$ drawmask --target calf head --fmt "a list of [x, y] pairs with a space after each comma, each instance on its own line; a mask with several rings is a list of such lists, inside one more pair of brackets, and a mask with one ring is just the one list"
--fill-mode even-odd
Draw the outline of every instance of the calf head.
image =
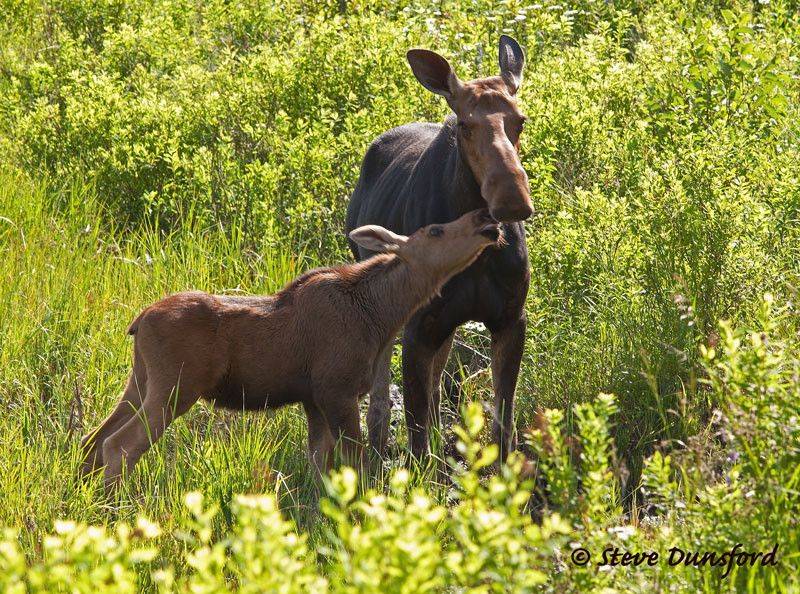
[[359, 245], [371, 251], [392, 253], [408, 263], [415, 273], [428, 276], [442, 283], [467, 267], [477, 258], [486, 247], [498, 244], [501, 240], [500, 227], [485, 208], [467, 213], [454, 221], [444, 224], [434, 224], [423, 227], [410, 236], [399, 235], [377, 225], [368, 225], [357, 228], [350, 233], [350, 238]]
[[527, 176], [521, 164], [518, 151], [520, 138], [526, 118], [521, 112], [516, 101], [516, 94], [521, 84], [524, 54], [518, 43], [510, 37], [504, 35], [500, 37], [499, 52], [500, 75], [463, 82], [456, 75], [447, 60], [435, 52], [422, 49], [413, 49], [408, 52], [407, 58], [415, 76], [426, 89], [444, 97], [457, 116], [457, 137], [460, 150], [479, 184], [492, 216], [500, 222], [522, 221], [532, 214]]

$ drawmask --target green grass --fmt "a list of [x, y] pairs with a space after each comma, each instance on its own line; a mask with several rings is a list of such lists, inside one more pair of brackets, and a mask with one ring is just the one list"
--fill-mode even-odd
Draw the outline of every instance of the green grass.
[[262, 413], [216, 411], [204, 401], [180, 419], [144, 458], [111, 509], [103, 498], [98, 479], [84, 484], [76, 476], [79, 437], [99, 424], [119, 398], [131, 366], [132, 342], [125, 329], [144, 307], [168, 293], [195, 288], [216, 293], [266, 294], [275, 292], [304, 270], [320, 265], [295, 246], [244, 247], [235, 237], [190, 222], [169, 237], [153, 229], [121, 233], [98, 227], [102, 217], [92, 186], [76, 183], [64, 188], [26, 179], [23, 175], [5, 169], [0, 180], [0, 202], [3, 206], [1, 295], [6, 306], [0, 324], [0, 391], [7, 414], [0, 420], [5, 438], [0, 446], [0, 494], [7, 503], [0, 515], [0, 525], [29, 527], [26, 537], [32, 547], [59, 517], [101, 523], [109, 518], [133, 520], [139, 513], [176, 525], [185, 514], [183, 495], [196, 489], [226, 509], [235, 493], [276, 491], [284, 509], [303, 525], [316, 520], [317, 488], [307, 463], [305, 414], [299, 405]]
[[[2, 219], [1, 297], [6, 305], [0, 320], [0, 389], [4, 413], [0, 425], [4, 438], [0, 447], [0, 495], [6, 503], [0, 513], [0, 525], [22, 527], [20, 542], [28, 553], [39, 556], [43, 540], [58, 519], [66, 518], [85, 523], [133, 522], [140, 514], [158, 521], [166, 532], [184, 527], [191, 515], [183, 503], [185, 492], [198, 491], [223, 511], [215, 528], [223, 532], [230, 521], [230, 507], [235, 493], [275, 492], [282, 510], [317, 538], [323, 528], [318, 508], [318, 489], [307, 462], [305, 415], [299, 405], [262, 413], [221, 412], [202, 402], [176, 422], [140, 463], [114, 499], [104, 497], [101, 476], [82, 482], [77, 475], [80, 436], [98, 424], [117, 401], [130, 368], [133, 345], [125, 329], [142, 308], [167, 293], [193, 288], [220, 293], [273, 293], [301, 272], [318, 264], [297, 246], [244, 247], [235, 235], [189, 222], [168, 236], [155, 229], [120, 232], [101, 227], [102, 211], [92, 186], [76, 182], [66, 187], [31, 180], [7, 168], [0, 176]], [[184, 546], [168, 538], [162, 545], [165, 556], [179, 558]], [[428, 483], [435, 473], [419, 469], [413, 483]], [[430, 488], [440, 499], [445, 491]]]
[[[745, 538], [753, 548], [779, 538], [786, 550], [782, 575], [797, 566], [796, 400], [797, 288], [800, 284], [800, 163], [797, 60], [800, 25], [794, 3], [599, 2], [359, 4], [285, 2], [97, 1], [0, 0], [0, 436], [0, 524], [19, 529], [18, 544], [32, 564], [46, 559], [45, 544], [59, 517], [111, 527], [145, 514], [163, 527], [158, 542], [164, 561], [187, 574], [190, 545], [175, 536], [194, 522], [183, 495], [197, 490], [222, 511], [212, 522], [214, 538], [223, 538], [235, 523], [235, 493], [276, 493], [282, 512], [308, 534], [319, 570], [332, 577], [343, 571], [347, 523], [321, 513], [305, 455], [305, 418], [298, 407], [247, 416], [196, 406], [144, 457], [116, 500], [104, 499], [97, 483], [76, 480], [78, 437], [105, 416], [121, 392], [132, 358], [126, 327], [144, 306], [171, 292], [192, 288], [214, 292], [271, 293], [308, 268], [349, 260], [342, 231], [344, 208], [369, 141], [391, 126], [417, 120], [442, 120], [447, 106], [416, 83], [402, 56], [413, 45], [444, 53], [464, 79], [495, 73], [496, 38], [511, 33], [526, 47], [527, 61], [519, 103], [529, 118], [521, 149], [536, 212], [527, 225], [532, 281], [527, 307], [529, 326], [518, 392], [517, 426], [551, 434], [544, 445], [533, 438], [526, 452], [539, 455], [537, 496], [548, 504], [527, 509], [548, 519], [554, 510], [566, 517], [572, 540], [601, 543], [612, 527], [635, 525], [637, 546], [662, 548], [675, 541], [708, 548]], [[529, 541], [561, 549], [560, 558], [540, 565], [552, 590], [609, 586], [645, 590], [649, 574], [631, 572], [608, 578], [559, 565], [568, 549], [555, 537]], [[796, 588], [796, 583], [756, 571], [725, 582], [718, 574], [663, 571], [653, 578], [680, 590]], [[448, 373], [468, 376], [465, 401], [490, 402], [490, 373], [469, 362], [469, 352], [488, 353], [486, 331], [462, 329], [462, 368], [454, 361]], [[437, 485], [433, 468], [413, 471], [410, 481], [457, 517], [452, 485]], [[742, 332], [743, 346], [726, 345], [720, 320], [772, 336], [766, 354]], [[430, 538], [452, 548], [463, 525], [455, 520]], [[387, 474], [406, 463], [402, 421]], [[454, 565], [439, 568], [447, 585], [467, 580]], [[596, 397], [601, 392], [616, 394], [614, 414]], [[770, 315], [762, 313], [765, 292], [777, 303]], [[383, 476], [372, 486], [385, 493], [392, 491]], [[580, 458], [581, 447], [593, 449], [594, 459]], [[393, 363], [394, 381], [400, 383], [398, 354]], [[703, 358], [714, 347], [722, 359]]]
[[[310, 265], [300, 252], [273, 248], [264, 253], [246, 252], [235, 239], [189, 226], [168, 238], [151, 231], [123, 235], [98, 229], [98, 208], [91, 187], [76, 184], [63, 189], [50, 189], [7, 171], [2, 174], [2, 300], [0, 378], [4, 410], [0, 492], [6, 501], [1, 523], [28, 526], [32, 545], [58, 516], [99, 522], [109, 511], [97, 497], [94, 484], [83, 485], [74, 479], [77, 437], [102, 420], [118, 398], [130, 368], [132, 344], [124, 329], [144, 306], [170, 292], [190, 288], [221, 292], [272, 293]], [[173, 515], [184, 491], [201, 487], [214, 499], [225, 500], [231, 493], [264, 488], [275, 483], [274, 471], [280, 473], [287, 501], [295, 497], [300, 508], [309, 498], [296, 493], [309, 490], [304, 452], [304, 415], [294, 408], [267, 415], [221, 414], [199, 405], [148, 456], [131, 484], [119, 513], [128, 518], [142, 510], [159, 519]], [[68, 216], [55, 215], [48, 207], [56, 194]]]

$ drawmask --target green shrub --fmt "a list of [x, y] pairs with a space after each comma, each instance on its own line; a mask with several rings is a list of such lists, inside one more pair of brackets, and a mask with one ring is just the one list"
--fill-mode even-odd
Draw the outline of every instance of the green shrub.
[[[797, 10], [790, 1], [701, 3], [580, 0], [569, 2], [297, 2], [0, 0], [0, 420], [0, 525], [14, 526], [18, 537], [6, 539], [10, 580], [34, 580], [63, 591], [90, 569], [123, 588], [245, 588], [278, 577], [260, 569], [258, 539], [274, 539], [275, 554], [298, 567], [296, 588], [416, 590], [502, 589], [654, 591], [787, 590], [797, 589], [797, 475], [796, 288], [800, 279], [800, 156], [798, 148]], [[429, 470], [396, 475], [351, 494], [345, 472], [321, 515], [304, 454], [304, 419], [297, 409], [245, 417], [198, 406], [168, 432], [112, 503], [74, 478], [78, 434], [102, 419], [124, 383], [131, 353], [123, 330], [140, 308], [169, 292], [193, 288], [224, 292], [268, 293], [310, 267], [349, 259], [343, 239], [343, 214], [368, 142], [390, 127], [416, 120], [442, 120], [447, 106], [416, 83], [403, 58], [409, 46], [440, 50], [464, 79], [496, 73], [496, 40], [504, 32], [520, 39], [528, 59], [519, 101], [529, 118], [521, 149], [537, 214], [527, 223], [532, 282], [526, 307], [529, 325], [516, 409], [520, 432], [535, 424], [536, 488], [530, 483], [531, 464], [515, 458], [495, 476], [485, 467], [495, 454], [476, 437], [474, 411], [460, 434], [471, 470], [442, 486]], [[595, 557], [609, 544], [630, 550], [722, 549], [738, 542], [762, 551], [780, 543], [778, 568], [741, 568], [729, 575], [690, 568], [582, 568], [569, 563], [572, 547], [585, 546]], [[196, 516], [183, 505], [184, 493], [198, 491], [215, 514], [201, 543]], [[143, 514], [162, 527], [155, 541], [117, 528]], [[490, 374], [471, 368], [464, 401], [483, 399]], [[251, 513], [234, 494], [268, 492], [278, 502]], [[474, 328], [458, 339], [480, 354], [488, 350], [488, 336]], [[61, 557], [44, 545], [79, 537], [88, 543]], [[188, 561], [201, 548], [212, 568], [198, 572]], [[76, 525], [48, 542], [59, 517]], [[765, 314], [762, 297], [767, 291], [780, 306]], [[528, 513], [548, 519], [542, 528], [529, 522]], [[138, 558], [138, 549], [158, 551], [154, 559]]]
[[[573, 541], [592, 553], [591, 563], [585, 568], [567, 561], [567, 582], [581, 591], [607, 586], [622, 591], [650, 591], [654, 582], [681, 591], [727, 591], [770, 592], [796, 588], [799, 528], [790, 519], [800, 505], [798, 464], [800, 460], [800, 428], [797, 422], [799, 380], [795, 358], [796, 341], [784, 342], [781, 337], [795, 333], [781, 312], [772, 311], [772, 296], [767, 296], [760, 314], [759, 328], [749, 332], [733, 330], [729, 323], [720, 324], [721, 341], [718, 348], [701, 348], [706, 374], [707, 397], [717, 406], [713, 422], [688, 444], [670, 446], [671, 453], [656, 451], [646, 462], [630, 520], [619, 506], [618, 494], [628, 475], [614, 463], [615, 451], [609, 437], [609, 420], [616, 411], [613, 398], [602, 394], [594, 405], [581, 405], [575, 410], [581, 440], [576, 444], [564, 433], [563, 415], [557, 411], [546, 411], [540, 428], [531, 434], [548, 490], [546, 494], [549, 505], [574, 523]], [[668, 563], [672, 546], [685, 551], [729, 551], [738, 545], [744, 551], [768, 553], [777, 545], [778, 566], [694, 567]], [[616, 546], [623, 551], [656, 551], [661, 559], [654, 567], [608, 567], [598, 572], [602, 550]]]
[[[353, 469], [343, 468], [326, 481], [329, 496], [321, 500], [324, 528], [312, 546], [291, 521], [284, 520], [273, 494], [235, 497], [225, 529], [220, 534], [215, 521], [220, 509], [195, 491], [184, 496], [189, 513], [172, 536], [182, 544], [176, 565], [158, 554], [165, 534], [154, 524], [140, 517], [133, 529], [120, 522], [112, 534], [105, 528], [57, 521], [54, 535], [44, 538], [40, 561], [27, 561], [12, 531], [0, 543], [0, 577], [6, 592], [90, 591], [102, 584], [105, 592], [131, 592], [148, 582], [160, 591], [223, 592], [434, 592], [455, 590], [485, 592], [584, 591], [602, 588], [646, 592], [656, 582], [681, 591], [776, 591], [798, 586], [797, 526], [785, 520], [798, 511], [798, 465], [800, 434], [789, 414], [797, 414], [796, 399], [800, 384], [796, 368], [783, 368], [786, 352], [779, 346], [767, 347], [769, 329], [749, 334], [750, 346], [743, 345], [738, 334], [724, 324], [722, 356], [706, 351], [710, 388], [721, 400], [719, 418], [729, 438], [725, 445], [742, 454], [718, 460], [718, 472], [693, 474], [658, 451], [647, 463], [642, 481], [646, 500], [657, 504], [656, 511], [630, 522], [619, 505], [620, 474], [614, 467], [610, 420], [616, 410], [613, 396], [602, 394], [594, 405], [581, 405], [574, 411], [580, 426], [579, 455], [548, 464], [549, 454], [568, 449], [559, 416], [549, 411], [547, 429], [533, 434], [557, 512], [545, 510], [540, 524], [534, 523], [527, 509], [533, 484], [518, 453], [489, 478], [481, 475], [496, 460], [497, 448], [479, 443], [485, 420], [479, 404], [465, 410], [465, 427], [455, 429], [466, 466], [455, 474], [455, 489], [448, 502], [438, 502], [423, 488], [413, 485], [407, 469], [394, 470], [385, 488], [359, 492], [359, 479]], [[746, 551], [771, 551], [776, 542], [782, 554], [779, 567], [742, 566], [697, 568], [666, 563], [672, 546], [691, 551], [728, 551], [737, 543]], [[656, 551], [662, 556], [656, 565], [605, 567], [601, 553], [616, 546], [623, 551]], [[580, 546], [592, 554], [590, 563], [583, 567], [570, 560], [571, 551]], [[567, 466], [573, 478], [565, 488], [569, 496], [555, 492]], [[763, 320], [769, 328], [773, 320], [766, 308]], [[677, 460], [696, 453], [676, 450]], [[758, 408], [765, 414], [750, 416]]]

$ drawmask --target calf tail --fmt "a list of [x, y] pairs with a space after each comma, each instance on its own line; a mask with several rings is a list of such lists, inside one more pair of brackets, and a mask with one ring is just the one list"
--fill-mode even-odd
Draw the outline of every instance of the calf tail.
[[148, 309], [146, 309], [138, 315], [128, 328], [127, 333], [130, 335], [135, 335], [142, 320], [145, 314], [147, 313]]

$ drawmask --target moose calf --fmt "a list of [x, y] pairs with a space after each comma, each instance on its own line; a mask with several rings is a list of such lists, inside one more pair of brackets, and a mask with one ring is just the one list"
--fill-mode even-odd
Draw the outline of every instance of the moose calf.
[[127, 329], [134, 338], [133, 369], [120, 402], [99, 427], [82, 439], [85, 457], [83, 474], [105, 466], [105, 484], [110, 489], [118, 483], [124, 466], [129, 471], [172, 422], [202, 397], [224, 408], [255, 410], [302, 402], [307, 415], [309, 457], [320, 473], [329, 469], [335, 443], [341, 439], [344, 459], [360, 462], [362, 454], [358, 401], [371, 387], [378, 357], [416, 310], [433, 298], [447, 280], [473, 263], [486, 247], [500, 242], [500, 228], [485, 209], [468, 213], [451, 223], [428, 225], [407, 238], [375, 225], [360, 226], [349, 234], [354, 242], [378, 254], [360, 263], [314, 270], [300, 276], [276, 295], [260, 297], [224, 296], [193, 292], [174, 294], [146, 308]]

